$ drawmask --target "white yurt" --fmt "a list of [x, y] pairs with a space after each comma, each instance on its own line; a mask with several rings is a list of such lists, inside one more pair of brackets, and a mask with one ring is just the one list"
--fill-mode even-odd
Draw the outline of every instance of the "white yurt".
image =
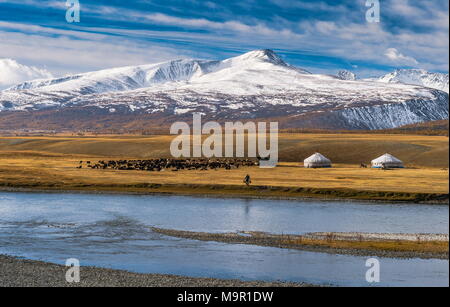
[[375, 168], [384, 168], [382, 167], [389, 168], [404, 168], [403, 162], [390, 154], [386, 153], [386, 154], [372, 161], [372, 167]]
[[332, 167], [331, 161], [320, 153], [316, 153], [304, 160], [304, 167], [307, 168], [328, 168]]

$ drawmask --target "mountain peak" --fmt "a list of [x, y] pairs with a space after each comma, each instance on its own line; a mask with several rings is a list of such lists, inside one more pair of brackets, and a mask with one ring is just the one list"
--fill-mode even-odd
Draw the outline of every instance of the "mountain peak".
[[269, 62], [278, 65], [287, 65], [281, 58], [281, 57], [272, 50], [270, 49], [263, 49], [259, 50], [254, 50], [246, 53], [240, 56], [236, 57], [236, 59], [249, 60], [257, 60], [265, 62]]
[[379, 81], [389, 83], [400, 83], [416, 85], [423, 86], [440, 90], [449, 93], [449, 75], [442, 73], [432, 73], [422, 69], [398, 69], [393, 72], [385, 75], [380, 78], [379, 77]]
[[354, 73], [347, 70], [342, 70], [338, 72], [337, 77], [339, 79], [349, 81], [355, 81], [357, 78], [355, 74]]

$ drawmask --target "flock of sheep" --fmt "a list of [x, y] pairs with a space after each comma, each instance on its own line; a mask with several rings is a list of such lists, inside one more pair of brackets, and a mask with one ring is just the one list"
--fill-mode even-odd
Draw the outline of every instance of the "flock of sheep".
[[77, 168], [82, 169], [84, 164], [87, 168], [98, 169], [132, 170], [150, 171], [161, 171], [169, 169], [173, 171], [186, 170], [208, 170], [227, 169], [225, 170], [237, 169], [241, 167], [258, 166], [260, 161], [248, 159], [152, 159], [150, 160], [122, 160], [100, 161], [93, 163], [90, 161], [83, 162], [81, 160]]

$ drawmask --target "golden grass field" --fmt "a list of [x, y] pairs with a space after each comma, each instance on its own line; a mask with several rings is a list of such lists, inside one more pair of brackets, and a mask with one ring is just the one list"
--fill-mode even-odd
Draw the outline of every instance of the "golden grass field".
[[[443, 136], [377, 135], [351, 134], [281, 134], [280, 139], [280, 166], [274, 169], [242, 168], [237, 170], [158, 172], [76, 169], [80, 160], [88, 161], [127, 159], [142, 159], [170, 157], [169, 146], [173, 136], [93, 136], [79, 137], [65, 136], [31, 137], [0, 137], [0, 186], [22, 188], [101, 190], [152, 192], [175, 192], [205, 194], [228, 194], [284, 196], [332, 196], [352, 198], [352, 193], [342, 192], [340, 196], [329, 192], [335, 190], [365, 191], [367, 195], [361, 198], [376, 199], [399, 198], [403, 200], [414, 199], [412, 194], [425, 193], [448, 194], [449, 175], [448, 170], [448, 138]], [[386, 152], [393, 154], [405, 162], [407, 169], [395, 170], [359, 169], [359, 163], [366, 163]], [[308, 169], [300, 168], [302, 160], [317, 151], [329, 157], [334, 163], [334, 169]], [[260, 187], [274, 187], [267, 191], [246, 189], [242, 181], [246, 174], [251, 174], [252, 185]], [[325, 189], [318, 192], [314, 189]]]

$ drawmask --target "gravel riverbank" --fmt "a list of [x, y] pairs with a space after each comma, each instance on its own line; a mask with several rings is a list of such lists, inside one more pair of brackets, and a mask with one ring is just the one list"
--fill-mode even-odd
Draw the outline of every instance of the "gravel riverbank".
[[[424, 234], [416, 235], [375, 234], [352, 233], [330, 233], [326, 235], [323, 233], [312, 233], [301, 236], [297, 235], [281, 235], [259, 232], [215, 233], [208, 233], [184, 231], [169, 229], [164, 229], [152, 227], [153, 231], [164, 235], [188, 239], [204, 241], [212, 241], [236, 244], [245, 244], [281, 248], [294, 249], [313, 252], [370, 257], [403, 258], [409, 259], [413, 258], [430, 259], [449, 259], [448, 246], [448, 235], [428, 235]], [[437, 237], [439, 243], [446, 246], [444, 251], [439, 251], [415, 250], [425, 247], [429, 240]], [[406, 238], [408, 239], [420, 237], [422, 241], [418, 242], [406, 240], [397, 240], [400, 238]], [[414, 244], [414, 250], [402, 250], [408, 243]], [[382, 246], [387, 244], [389, 247]]]
[[[403, 234], [381, 233], [369, 233], [347, 232], [348, 233], [342, 232], [344, 233], [332, 233], [333, 240], [350, 241], [356, 241], [360, 240], [371, 241], [399, 241], [422, 242], [449, 242], [449, 234]], [[308, 233], [303, 236], [312, 239], [324, 240], [329, 237], [330, 233], [322, 232], [317, 232], [315, 233]]]
[[8, 256], [0, 255], [0, 287], [307, 287], [312, 286], [307, 284], [276, 282], [227, 280], [210, 278], [197, 278], [182, 276], [154, 274], [140, 274], [123, 271], [90, 267], [80, 267], [80, 283], [76, 284], [70, 284], [65, 281], [65, 275], [68, 267], [37, 261], [25, 260]]

